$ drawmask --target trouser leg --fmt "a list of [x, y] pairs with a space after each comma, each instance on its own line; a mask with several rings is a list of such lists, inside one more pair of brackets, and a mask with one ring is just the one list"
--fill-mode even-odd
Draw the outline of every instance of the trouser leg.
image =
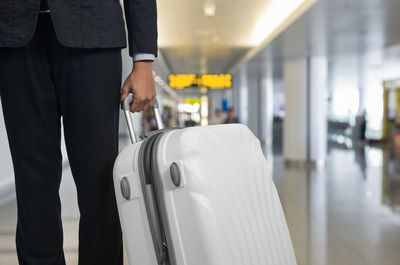
[[81, 214], [79, 232], [79, 264], [84, 265], [98, 264], [121, 265], [123, 256], [122, 251], [122, 238], [114, 191], [112, 174], [114, 161], [118, 153], [118, 136], [119, 104], [121, 81], [121, 49], [74, 49], [63, 47], [54, 40], [51, 50], [54, 75], [63, 117], [64, 133], [68, 155], [72, 171], [77, 188], [79, 208]]
[[46, 36], [50, 28], [41, 17], [38, 22], [38, 26], [33, 39], [26, 47], [11, 49], [0, 48], [0, 93], [5, 123], [14, 167], [17, 198], [18, 216], [16, 242], [19, 262], [23, 265], [35, 265], [42, 264], [61, 265], [65, 264], [63, 252], [63, 240], [61, 218], [61, 210], [59, 196], [59, 190], [62, 168], [62, 158], [60, 150], [60, 113], [55, 90], [51, 77], [51, 71], [46, 50], [47, 46]]

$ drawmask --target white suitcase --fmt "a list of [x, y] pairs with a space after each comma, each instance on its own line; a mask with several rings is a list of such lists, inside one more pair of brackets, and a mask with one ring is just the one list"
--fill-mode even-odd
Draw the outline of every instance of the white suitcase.
[[[114, 181], [120, 218], [129, 265], [265, 265], [269, 264], [296, 265], [296, 260], [285, 218], [275, 186], [271, 178], [271, 174], [260, 147], [260, 143], [247, 127], [239, 124], [233, 124], [179, 129], [163, 129], [149, 136], [144, 140], [128, 146], [119, 154], [114, 167]], [[124, 101], [125, 113], [132, 141], [135, 141], [128, 105], [133, 101], [131, 96]], [[162, 126], [157, 103], [154, 108], [158, 125]]]

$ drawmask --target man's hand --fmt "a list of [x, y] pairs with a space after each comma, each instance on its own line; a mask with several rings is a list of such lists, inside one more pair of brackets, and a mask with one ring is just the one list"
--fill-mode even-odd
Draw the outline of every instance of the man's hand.
[[132, 71], [126, 79], [122, 88], [121, 102], [127, 97], [129, 93], [133, 93], [134, 101], [131, 107], [131, 112], [139, 112], [144, 110], [153, 105], [154, 100], [156, 93], [153, 75], [152, 68], [152, 61], [138, 61], [134, 63]]

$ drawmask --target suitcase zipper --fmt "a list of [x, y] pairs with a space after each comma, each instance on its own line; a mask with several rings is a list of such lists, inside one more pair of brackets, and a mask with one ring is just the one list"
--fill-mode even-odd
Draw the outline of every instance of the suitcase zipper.
[[165, 242], [163, 242], [162, 245], [162, 252], [161, 261], [161, 265], [167, 265], [168, 257], [168, 248]]
[[[157, 193], [157, 182], [155, 174], [157, 170], [154, 166], [153, 159], [157, 141], [166, 130], [162, 130], [157, 133], [151, 134], [144, 141], [139, 151], [139, 161], [140, 175], [147, 213], [155, 250], [158, 262], [161, 265], [170, 265], [175, 263], [171, 261], [171, 257], [169, 251], [166, 234], [166, 228], [160, 203], [160, 194]], [[172, 258], [174, 261], [173, 255]]]

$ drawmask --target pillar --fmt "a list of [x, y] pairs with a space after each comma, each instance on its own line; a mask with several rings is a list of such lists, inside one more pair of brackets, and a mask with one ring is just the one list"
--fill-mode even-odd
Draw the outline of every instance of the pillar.
[[261, 66], [261, 73], [259, 82], [260, 86], [259, 91], [259, 104], [260, 109], [259, 118], [259, 133], [262, 146], [264, 153], [267, 158], [271, 158], [272, 156], [273, 127], [273, 63], [268, 61]]
[[247, 69], [247, 65], [243, 65], [239, 70], [238, 77], [239, 107], [238, 112], [237, 114], [241, 123], [246, 124], [248, 123], [248, 88]]
[[260, 75], [261, 75], [260, 71], [260, 67], [258, 63], [253, 61], [247, 62], [247, 84], [248, 88], [247, 97], [247, 125], [252, 132], [261, 140], [260, 129]]
[[326, 111], [327, 101], [326, 97], [327, 75], [327, 61], [325, 57], [307, 57], [284, 61], [283, 79], [285, 98], [285, 107], [283, 152], [285, 160], [290, 161], [303, 161], [320, 163], [325, 161], [326, 156], [327, 136], [327, 122]]

